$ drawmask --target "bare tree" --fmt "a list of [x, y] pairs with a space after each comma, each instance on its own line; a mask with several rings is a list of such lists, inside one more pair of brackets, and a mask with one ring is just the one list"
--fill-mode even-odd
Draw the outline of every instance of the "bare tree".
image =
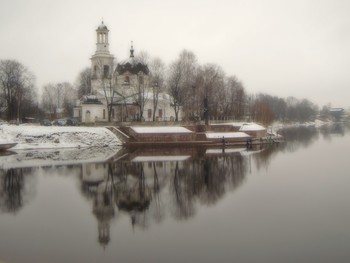
[[217, 117], [223, 114], [224, 110], [224, 106], [223, 102], [225, 98], [225, 85], [224, 78], [225, 80], [225, 75], [222, 69], [218, 65], [212, 64], [207, 64], [199, 68], [197, 72], [196, 82], [197, 96], [199, 96], [201, 102], [202, 102], [201, 107], [206, 124], [208, 124], [209, 114], [210, 109], [210, 115]]
[[159, 94], [164, 90], [165, 74], [165, 65], [163, 61], [159, 58], [154, 58], [150, 64], [151, 80], [150, 82], [152, 91], [153, 101], [153, 118], [152, 116], [153, 121], [155, 121], [155, 117], [157, 106], [158, 108]]
[[50, 118], [57, 118], [59, 114], [70, 116], [72, 112], [74, 105], [74, 100], [77, 98], [76, 91], [70, 83], [66, 82], [62, 82], [54, 84], [52, 83], [46, 85], [43, 87], [42, 102], [42, 106], [46, 113], [50, 115]]
[[226, 96], [224, 108], [225, 115], [229, 115], [234, 117], [236, 119], [240, 119], [243, 117], [245, 109], [246, 96], [245, 91], [243, 85], [235, 76], [231, 76], [226, 79]]
[[111, 79], [102, 79], [101, 82], [103, 86], [103, 89], [105, 97], [107, 103], [108, 117], [108, 121], [111, 122], [112, 120], [113, 105], [116, 99], [116, 95], [115, 91], [114, 86]]
[[97, 94], [99, 89], [100, 90], [106, 101], [107, 110], [108, 114], [108, 120], [110, 123], [112, 119], [113, 105], [115, 98], [115, 83], [112, 82], [112, 77], [114, 69], [109, 66], [110, 65], [105, 65], [103, 60], [102, 59], [98, 59], [97, 63], [95, 64], [95, 68], [91, 78], [96, 79], [97, 86], [93, 87], [96, 89], [97, 88], [98, 89], [90, 92]]
[[197, 61], [196, 56], [191, 51], [183, 50], [180, 54], [179, 58], [170, 65], [167, 79], [168, 89], [171, 96], [172, 102], [172, 106], [174, 109], [175, 117], [175, 121], [179, 121], [179, 112], [181, 107], [184, 107], [184, 112], [188, 112], [189, 105], [191, 100], [189, 95], [194, 85], [195, 76], [195, 72], [197, 65]]
[[20, 117], [23, 113], [21, 112], [23, 105], [23, 101], [33, 95], [35, 77], [27, 68], [20, 63], [14, 60], [0, 60], [0, 87], [7, 109], [7, 116], [8, 120], [17, 118], [18, 122]]
[[78, 98], [80, 98], [84, 95], [88, 95], [91, 94], [91, 68], [87, 67], [89, 68], [86, 68], [80, 72], [77, 81], [77, 85]]
[[43, 88], [42, 101], [42, 107], [47, 114], [49, 114], [51, 119], [56, 118], [57, 112], [57, 107], [55, 103], [56, 101], [56, 92], [55, 85], [51, 83], [50, 84], [46, 84]]

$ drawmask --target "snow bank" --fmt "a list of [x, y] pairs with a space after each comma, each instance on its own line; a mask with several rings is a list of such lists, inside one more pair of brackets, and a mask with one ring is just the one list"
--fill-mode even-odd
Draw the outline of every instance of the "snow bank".
[[96, 147], [92, 149], [90, 148], [73, 148], [51, 149], [39, 149], [27, 151], [13, 151], [9, 150], [0, 153], [0, 169], [7, 169], [33, 167], [48, 167], [58, 165], [70, 165], [86, 163], [98, 163], [105, 162], [117, 154], [121, 147], [113, 149], [108, 147]]
[[0, 128], [0, 143], [11, 142], [19, 143], [11, 149], [15, 150], [36, 149], [69, 148], [100, 147], [116, 147], [122, 144], [118, 138], [113, 133], [107, 129], [102, 127], [79, 127], [35, 126], [23, 125], [25, 126], [1, 125]]

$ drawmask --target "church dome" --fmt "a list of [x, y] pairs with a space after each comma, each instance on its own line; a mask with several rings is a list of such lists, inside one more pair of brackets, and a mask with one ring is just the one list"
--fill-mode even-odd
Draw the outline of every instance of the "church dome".
[[137, 74], [140, 72], [142, 72], [147, 75], [149, 74], [149, 70], [147, 65], [143, 63], [134, 57], [134, 51], [133, 46], [131, 46], [130, 53], [130, 57], [127, 59], [118, 64], [116, 70], [118, 73], [120, 75], [128, 71], [129, 72], [132, 74]]
[[99, 25], [97, 30], [108, 30], [107, 26], [103, 23], [103, 20], [100, 25]]

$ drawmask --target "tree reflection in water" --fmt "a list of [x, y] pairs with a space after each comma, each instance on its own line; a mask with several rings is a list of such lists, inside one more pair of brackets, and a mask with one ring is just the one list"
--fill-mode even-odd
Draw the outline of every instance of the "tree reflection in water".
[[[347, 128], [342, 126], [319, 129], [312, 127], [302, 127], [279, 131], [286, 139], [287, 143], [260, 148], [248, 149], [234, 149], [226, 148], [224, 152], [220, 149], [191, 148], [171, 149], [162, 148], [156, 149], [139, 149], [105, 163], [84, 163], [63, 169], [64, 174], [70, 176], [74, 174], [74, 170], [79, 170], [81, 190], [84, 196], [91, 201], [92, 213], [97, 220], [98, 236], [98, 241], [104, 248], [110, 241], [110, 225], [120, 217], [127, 215], [130, 219], [132, 229], [139, 228], [145, 229], [153, 224], [157, 224], [170, 217], [180, 220], [188, 220], [195, 216], [200, 207], [213, 205], [220, 201], [227, 192], [232, 191], [243, 184], [247, 175], [251, 170], [252, 165], [259, 169], [268, 167], [275, 154], [286, 151], [291, 152], [311, 144], [321, 135], [328, 139], [329, 134], [343, 135]], [[15, 213], [21, 209], [31, 197], [35, 186], [29, 182], [34, 177], [29, 175], [35, 173], [37, 169], [41, 169], [60, 174], [60, 169], [51, 166], [39, 168], [20, 168], [4, 170], [0, 170], [0, 211], [10, 213]]]
[[34, 189], [27, 186], [33, 186], [30, 182], [33, 178], [30, 174], [35, 170], [31, 168], [17, 168], [15, 169], [0, 170], [0, 211], [10, 213], [15, 213], [19, 211], [34, 195]]
[[1, 209], [6, 212], [10, 212], [14, 213], [18, 211], [22, 207], [23, 203], [22, 191], [24, 187], [23, 173], [22, 169], [11, 169], [2, 172], [5, 173], [1, 177], [1, 193], [0, 191], [1, 197], [0, 196], [1, 204]]
[[[223, 197], [227, 191], [231, 191], [241, 185], [244, 180], [249, 163], [247, 158], [238, 151], [230, 153], [220, 151], [213, 153], [206, 153], [205, 149], [192, 150], [188, 152], [163, 150], [159, 152], [152, 151], [152, 155], [144, 152], [139, 152], [117, 161], [103, 164], [82, 164], [82, 188], [84, 195], [93, 199], [93, 212], [98, 222], [99, 243], [105, 247], [110, 240], [109, 230], [110, 222], [122, 214], [129, 215], [132, 227], [146, 228], [153, 223], [158, 223], [168, 216], [181, 220], [188, 219], [195, 216], [198, 205], [213, 205]], [[146, 155], [139, 160], [138, 156]], [[163, 160], [156, 156], [162, 156]]]

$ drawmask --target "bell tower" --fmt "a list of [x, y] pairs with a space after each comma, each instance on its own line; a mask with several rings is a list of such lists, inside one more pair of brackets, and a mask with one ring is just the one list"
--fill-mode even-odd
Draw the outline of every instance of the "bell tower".
[[97, 38], [96, 49], [96, 53], [102, 53], [109, 54], [109, 50], [108, 35], [109, 30], [108, 30], [107, 26], [104, 25], [103, 20], [101, 24], [97, 29], [96, 31], [97, 33]]
[[114, 57], [110, 54], [109, 49], [109, 37], [108, 35], [109, 31], [103, 20], [96, 30], [97, 37], [96, 48], [95, 54], [91, 58], [91, 87], [93, 93], [100, 89], [104, 89], [102, 87], [109, 83], [112, 78], [113, 70], [113, 65]]

